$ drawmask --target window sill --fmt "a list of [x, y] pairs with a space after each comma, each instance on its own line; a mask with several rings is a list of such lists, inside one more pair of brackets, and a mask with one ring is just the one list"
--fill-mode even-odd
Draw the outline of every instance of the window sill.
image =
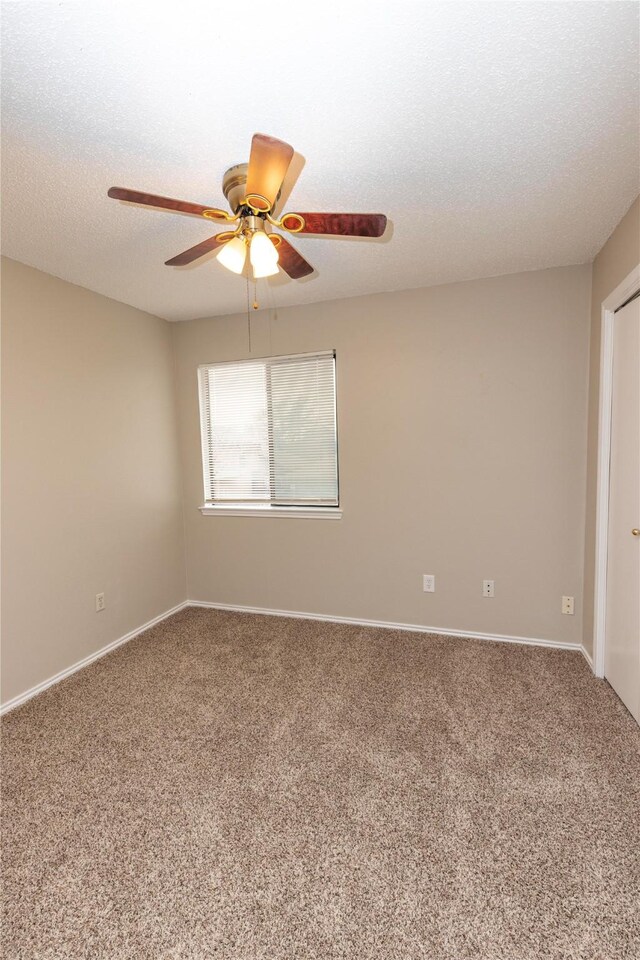
[[205, 504], [198, 509], [204, 516], [262, 517], [296, 518], [301, 519], [317, 519], [340, 520], [342, 516], [342, 510], [338, 507], [304, 507], [294, 506], [290, 507], [280, 506], [248, 506], [235, 504], [225, 505], [219, 505]]

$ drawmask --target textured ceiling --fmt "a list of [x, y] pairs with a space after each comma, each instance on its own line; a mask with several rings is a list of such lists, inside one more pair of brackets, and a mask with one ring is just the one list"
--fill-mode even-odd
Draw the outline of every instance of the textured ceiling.
[[209, 258], [188, 268], [168, 268], [162, 262], [219, 229], [200, 219], [126, 205], [106, 198], [108, 186], [117, 185], [221, 206], [221, 177], [228, 166], [247, 160], [251, 135], [258, 130], [289, 141], [298, 153], [289, 209], [385, 212], [392, 221], [382, 241], [295, 238], [295, 244], [318, 271], [301, 283], [280, 277], [260, 283], [264, 305], [301, 303], [590, 261], [638, 193], [638, 4], [629, 2], [442, 3], [347, 0], [314, 2], [247, 0], [241, 4], [202, 2], [6, 2], [2, 2], [3, 253], [82, 286], [173, 320], [241, 311], [245, 305], [245, 283]]

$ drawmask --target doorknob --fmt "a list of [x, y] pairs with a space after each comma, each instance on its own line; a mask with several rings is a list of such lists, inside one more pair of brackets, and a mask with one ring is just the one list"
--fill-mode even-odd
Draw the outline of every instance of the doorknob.
[[640, 529], [636, 528], [633, 528], [631, 532], [633, 536], [638, 537], [640, 537]]

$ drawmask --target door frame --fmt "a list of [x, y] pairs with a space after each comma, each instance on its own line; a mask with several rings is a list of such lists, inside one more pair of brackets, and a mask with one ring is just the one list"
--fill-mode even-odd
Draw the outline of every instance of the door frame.
[[607, 580], [610, 476], [611, 430], [613, 383], [613, 339], [615, 312], [640, 286], [640, 263], [606, 298], [601, 305], [601, 335], [597, 477], [594, 612], [593, 670], [596, 677], [604, 678], [605, 663]]

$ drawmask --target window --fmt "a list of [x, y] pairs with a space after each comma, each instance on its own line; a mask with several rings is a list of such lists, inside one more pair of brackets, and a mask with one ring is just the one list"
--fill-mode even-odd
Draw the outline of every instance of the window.
[[254, 512], [261, 507], [272, 513], [283, 507], [279, 515], [293, 507], [310, 511], [308, 515], [320, 515], [329, 508], [338, 506], [338, 484], [335, 383], [335, 353], [325, 352], [208, 365], [199, 368], [199, 381], [205, 502], [203, 512], [224, 512], [223, 507], [237, 507], [239, 511]]

